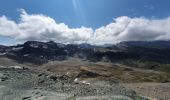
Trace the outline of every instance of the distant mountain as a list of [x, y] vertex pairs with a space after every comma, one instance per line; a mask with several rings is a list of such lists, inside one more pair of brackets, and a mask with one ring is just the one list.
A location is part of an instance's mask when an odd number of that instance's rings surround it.
[[85, 48], [93, 48], [94, 46], [87, 43], [83, 43], [77, 46], [80, 46], [78, 47]]
[[148, 48], [163, 49], [170, 48], [170, 41], [130, 41], [126, 42], [122, 42], [116, 45], [119, 47], [125, 46], [128, 47], [137, 47]]
[[8, 51], [7, 50], [10, 48], [8, 46], [0, 45], [0, 53], [4, 53]]
[[128, 42], [122, 42], [118, 44], [114, 45], [100, 46], [95, 46], [88, 44], [82, 44], [78, 45], [74, 44], [67, 44], [56, 43], [52, 41], [48, 42], [28, 41], [23, 44], [15, 46], [0, 46], [0, 53], [6, 53], [3, 56], [9, 57], [8, 58], [16, 60], [22, 63], [23, 62], [29, 62], [37, 64], [41, 64], [46, 63], [49, 61], [60, 60], [64, 60], [70, 57], [77, 57], [81, 59], [85, 59], [91, 61], [100, 61], [104, 59], [107, 59], [108, 61], [115, 62], [129, 61], [130, 60], [137, 61], [141, 60], [148, 61], [152, 61], [162, 63], [170, 63], [170, 41], [154, 41], [150, 42], [138, 41], [132, 42], [134, 41]]

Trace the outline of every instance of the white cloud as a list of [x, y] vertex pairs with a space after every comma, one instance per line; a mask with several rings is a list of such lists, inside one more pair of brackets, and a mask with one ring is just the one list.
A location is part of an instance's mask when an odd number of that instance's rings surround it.
[[69, 28], [68, 26], [63, 23], [58, 23], [53, 19], [47, 16], [40, 14], [32, 15], [28, 14], [23, 10], [21, 10], [20, 20], [18, 23], [14, 21], [9, 19], [5, 16], [0, 17], [0, 36], [9, 37], [13, 38], [17, 41], [37, 40], [40, 41], [47, 41], [51, 40], [62, 43], [82, 43], [84, 42], [94, 44], [112, 44], [123, 41], [140, 41], [161, 40], [170, 40], [170, 17], [163, 19], [158, 19], [160, 20], [141, 18], [143, 17], [137, 18], [132, 18], [125, 16], [119, 17], [109, 24], [105, 26], [103, 26], [95, 30], [91, 28], [82, 27], [80, 28]]
[[0, 36], [12, 37], [17, 35], [19, 32], [19, 30], [17, 24], [15, 22], [8, 19], [4, 16], [3, 16], [1, 17], [0, 18]]
[[115, 22], [113, 22], [106, 26], [100, 28], [95, 31], [95, 37], [94, 41], [98, 41], [97, 43], [101, 44], [106, 43], [115, 43], [123, 41], [145, 41], [162, 40], [170, 40], [170, 17], [165, 19], [155, 20], [151, 20], [144, 18], [131, 18], [124, 16], [125, 17], [120, 17], [115, 19]]

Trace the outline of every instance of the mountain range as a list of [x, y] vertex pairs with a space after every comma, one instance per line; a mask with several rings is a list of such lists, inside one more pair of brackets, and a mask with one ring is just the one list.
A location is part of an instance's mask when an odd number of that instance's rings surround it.
[[87, 44], [65, 44], [57, 43], [52, 41], [46, 42], [30, 41], [28, 41], [23, 44], [18, 45], [14, 46], [6, 46], [0, 45], [0, 50], [1, 56], [5, 56], [12, 59], [16, 60], [20, 62], [31, 62], [36, 64], [40, 64], [48, 62], [48, 61], [63, 60], [67, 59], [69, 57], [77, 57], [83, 59], [85, 59], [91, 61], [100, 61], [104, 59], [107, 61], [116, 62], [131, 60], [140, 61], [138, 60], [146, 61], [150, 61], [162, 63], [170, 63], [170, 41], [154, 41], [150, 42], [138, 41], [122, 42], [115, 45], [102, 46], [98, 46]]
[[5, 46], [1, 45], [0, 48], [0, 53], [1, 57], [6, 57], [10, 59], [12, 59], [20, 63], [24, 63], [27, 62], [32, 63], [36, 65], [41, 65], [47, 63], [51, 61], [63, 61], [72, 57], [72, 58], [76, 58], [86, 60], [91, 62], [95, 62], [104, 61], [104, 62], [121, 63], [130, 66], [135, 67], [139, 67], [143, 68], [160, 70], [167, 71], [167, 67], [169, 72], [170, 56], [170, 41], [133, 41], [123, 42], [113, 45], [109, 45], [99, 46], [87, 44], [65, 44], [57, 43], [53, 41], [45, 42], [32, 41], [28, 41], [23, 44], [21, 44], [13, 46]]

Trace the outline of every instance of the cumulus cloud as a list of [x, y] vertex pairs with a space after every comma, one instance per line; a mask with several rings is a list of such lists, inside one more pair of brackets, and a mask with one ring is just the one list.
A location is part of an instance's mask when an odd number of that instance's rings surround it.
[[62, 43], [89, 43], [98, 45], [107, 44], [112, 44], [123, 41], [143, 41], [164, 40], [170, 40], [170, 17], [163, 19], [149, 19], [141, 17], [139, 18], [132, 18], [125, 16], [119, 17], [115, 19], [114, 20], [114, 21], [107, 25], [94, 30], [91, 28], [82, 27], [80, 28], [69, 28], [66, 24], [62, 23], [58, 23], [53, 19], [47, 16], [40, 14], [28, 14], [23, 10], [21, 10], [20, 19], [18, 23], [14, 21], [9, 19], [5, 16], [0, 17], [0, 36], [9, 37], [13, 38], [17, 41], [25, 41], [32, 40], [43, 41], [47, 41], [51, 40]]
[[[114, 19], [116, 20], [115, 21], [106, 26], [100, 28], [96, 30], [95, 31], [95, 41], [98, 41], [106, 43], [111, 43], [125, 41], [145, 41], [162, 40], [170, 40], [170, 17], [164, 19], [156, 20], [151, 20], [144, 18], [130, 18], [125, 16]], [[103, 41], [99, 41], [102, 40], [103, 38]]]

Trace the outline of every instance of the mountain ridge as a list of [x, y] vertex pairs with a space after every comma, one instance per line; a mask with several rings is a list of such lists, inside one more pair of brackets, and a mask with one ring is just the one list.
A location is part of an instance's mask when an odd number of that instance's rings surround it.
[[[144, 42], [140, 41], [122, 42], [118, 44], [104, 47], [105, 46], [95, 46], [88, 44], [79, 44], [81, 45], [73, 44], [65, 44], [57, 43], [52, 41], [48, 42], [28, 41], [23, 44], [18, 45], [14, 46], [0, 46], [0, 51], [2, 55], [3, 52], [5, 57], [6, 56], [13, 59], [17, 58], [23, 58], [18, 60], [21, 61], [24, 59], [24, 61], [29, 62], [29, 59], [34, 59], [35, 61], [40, 62], [48, 62], [48, 60], [64, 60], [68, 58], [69, 57], [76, 57], [86, 59], [92, 61], [99, 61], [105, 58], [113, 62], [116, 61], [125, 60], [129, 59], [136, 60], [144, 59], [157, 62], [164, 63], [170, 63], [169, 58], [170, 60], [170, 52], [169, 54], [170, 48], [170, 41], [160, 41]], [[41, 60], [39, 61], [36, 60]]]

